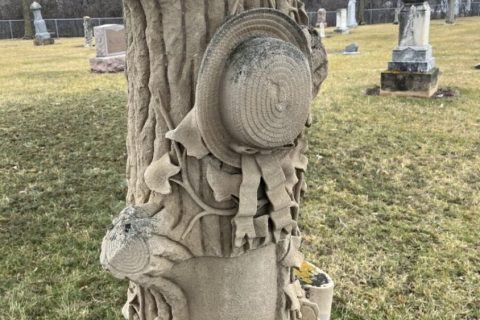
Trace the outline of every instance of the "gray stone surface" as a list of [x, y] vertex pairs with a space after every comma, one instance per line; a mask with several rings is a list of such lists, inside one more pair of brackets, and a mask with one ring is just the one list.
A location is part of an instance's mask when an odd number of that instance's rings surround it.
[[40, 4], [36, 2], [33, 2], [30, 7], [31, 10], [34, 16], [35, 35], [34, 44], [37, 45], [47, 45], [54, 44], [54, 39], [50, 35], [47, 29], [46, 24], [43, 18], [42, 19], [41, 8], [42, 8]]
[[432, 69], [436, 66], [435, 59], [432, 54], [432, 47], [429, 45], [422, 47], [410, 47], [402, 48], [400, 47], [393, 50], [392, 59], [391, 63], [390, 61], [387, 69], [391, 70], [415, 72], [427, 72]]
[[394, 21], [393, 23], [395, 24], [399, 24], [400, 14], [401, 11], [403, 7], [403, 4], [401, 0], [397, 0], [397, 2], [395, 10]]
[[327, 22], [326, 21], [327, 17], [327, 13], [325, 9], [324, 8], [320, 8], [317, 13], [317, 19], [316, 28], [321, 38], [325, 38], [326, 37], [325, 30], [327, 26]]
[[393, 50], [392, 61], [401, 62], [424, 62], [433, 59], [432, 50], [431, 44], [423, 47], [407, 47], [405, 48], [399, 47]]
[[460, 14], [461, 1], [459, 0], [455, 0], [455, 7], [454, 11], [456, 16], [459, 16]]
[[431, 11], [427, 2], [416, 4], [407, 3], [403, 8], [400, 15], [399, 42], [398, 46], [393, 50], [392, 59], [388, 65], [388, 70], [393, 71], [420, 72], [427, 72], [436, 66], [432, 52], [432, 48], [429, 42], [430, 15]]
[[108, 24], [95, 27], [94, 30], [96, 45], [96, 49], [97, 57], [101, 57], [116, 56], [121, 54], [125, 54], [126, 48], [126, 40], [125, 29], [123, 25], [112, 24]]
[[[417, 72], [427, 72], [433, 68], [434, 67], [434, 63], [426, 62], [389, 62], [388, 66], [388, 70], [393, 71]], [[431, 61], [434, 62], [434, 60]]]
[[381, 76], [381, 86], [380, 95], [389, 96], [408, 96], [423, 97], [427, 98], [432, 96], [438, 88], [438, 81], [439, 69], [435, 68], [425, 73], [387, 71], [383, 72]]
[[125, 29], [123, 25], [108, 24], [100, 26], [94, 28], [96, 47], [96, 58], [90, 59], [91, 72], [99, 73], [108, 73], [121, 72], [125, 70], [126, 40]]
[[335, 32], [342, 34], [349, 33], [349, 30], [347, 26], [347, 9], [338, 9], [336, 13], [336, 25]]
[[320, 8], [317, 12], [317, 20], [316, 25], [317, 27], [322, 23], [326, 24], [327, 22], [327, 13], [326, 9], [322, 8]]
[[348, 4], [347, 23], [347, 27], [350, 28], [354, 28], [358, 26], [358, 24], [356, 18], [356, 0], [349, 0]]
[[358, 54], [359, 52], [359, 45], [357, 43], [353, 43], [351, 44], [350, 44], [345, 48], [343, 53], [347, 55]]
[[116, 55], [118, 56], [101, 57], [97, 57], [90, 59], [90, 63], [91, 71], [97, 73], [112, 73], [121, 72], [125, 70], [125, 55]]
[[86, 16], [82, 19], [84, 19], [83, 28], [84, 26], [84, 37], [85, 42], [84, 46], [87, 47], [92, 47], [93, 45], [93, 26], [91, 18], [87, 16]]
[[432, 48], [429, 42], [429, 35], [431, 11], [428, 2], [423, 2], [416, 0], [407, 0], [400, 14], [399, 38], [398, 45], [393, 51], [392, 56], [392, 60], [388, 64], [388, 70], [382, 73], [381, 80], [381, 95], [397, 95], [429, 97], [434, 94], [438, 83], [438, 70], [432, 52]]

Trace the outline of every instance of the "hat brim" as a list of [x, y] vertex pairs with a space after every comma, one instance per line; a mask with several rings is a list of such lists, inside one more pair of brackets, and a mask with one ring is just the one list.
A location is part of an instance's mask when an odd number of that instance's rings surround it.
[[220, 160], [234, 167], [241, 167], [241, 155], [230, 148], [233, 139], [225, 128], [221, 115], [220, 89], [224, 71], [229, 57], [240, 44], [249, 39], [256, 37], [267, 37], [279, 39], [290, 43], [298, 47], [305, 55], [306, 59], [310, 62], [310, 48], [305, 35], [297, 23], [289, 17], [277, 10], [265, 8], [246, 11], [230, 19], [216, 32], [206, 50], [200, 68], [196, 90], [195, 110], [200, 131], [205, 144], [212, 154]]

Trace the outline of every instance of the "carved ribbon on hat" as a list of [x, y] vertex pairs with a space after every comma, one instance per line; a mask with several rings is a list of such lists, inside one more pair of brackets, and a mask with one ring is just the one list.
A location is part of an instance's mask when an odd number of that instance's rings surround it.
[[242, 246], [246, 241], [250, 242], [257, 237], [255, 230], [254, 218], [258, 209], [258, 203], [257, 199], [258, 191], [262, 178], [265, 183], [267, 196], [272, 206], [272, 210], [269, 215], [274, 227], [274, 233], [275, 239], [277, 242], [283, 229], [290, 233], [292, 230], [294, 222], [291, 215], [292, 200], [286, 188], [286, 178], [280, 162], [276, 156], [272, 154], [263, 154], [261, 153], [253, 154], [242, 153], [241, 160], [243, 178], [240, 186], [239, 199], [239, 209], [237, 214], [233, 219], [234, 235], [236, 248]]
[[[279, 242], [282, 231], [290, 233], [297, 223], [293, 220], [291, 210], [297, 205], [291, 196], [293, 185], [297, 183], [295, 169], [305, 170], [307, 161], [306, 157], [302, 153], [305, 149], [304, 140], [298, 139], [296, 146], [290, 145], [273, 150], [261, 150], [232, 144], [231, 148], [240, 155], [242, 175], [236, 174], [229, 174], [210, 164], [207, 171], [207, 179], [214, 192], [216, 200], [220, 202], [228, 200], [231, 194], [239, 199], [238, 211], [233, 215], [232, 224], [234, 230], [233, 245], [238, 248], [248, 243], [252, 247], [253, 240], [262, 238], [268, 242], [269, 234], [269, 220], [272, 220], [274, 241]], [[202, 139], [196, 121], [194, 110], [191, 111], [175, 129], [167, 133], [166, 137], [173, 141], [181, 143], [185, 148], [188, 155], [200, 159], [205, 157], [209, 152]], [[262, 206], [258, 199], [258, 192], [263, 179], [266, 189], [266, 194], [271, 207], [268, 215], [257, 215]], [[216, 213], [203, 212], [192, 220], [186, 234], [191, 228], [194, 222], [203, 216]], [[165, 176], [170, 178], [171, 174]]]

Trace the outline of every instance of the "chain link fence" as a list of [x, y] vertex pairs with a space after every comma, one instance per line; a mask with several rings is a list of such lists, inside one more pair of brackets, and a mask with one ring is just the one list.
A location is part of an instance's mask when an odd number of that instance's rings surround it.
[[[380, 8], [376, 9], [365, 9], [364, 14], [365, 23], [370, 24], [393, 23], [395, 14], [395, 8]], [[467, 12], [465, 7], [463, 5], [460, 9], [460, 16], [480, 16], [480, 1], [476, 2], [472, 2], [471, 12]], [[446, 19], [446, 9], [441, 5], [432, 5], [432, 19]], [[336, 11], [327, 11], [327, 15], [326, 17], [328, 26], [336, 26]], [[317, 12], [308, 12], [309, 19], [311, 26], [315, 26], [317, 19]]]
[[[69, 19], [45, 19], [48, 31], [56, 38], [63, 37], [84, 37], [83, 18], [71, 18]], [[24, 35], [24, 20], [0, 20], [0, 39], [9, 39], [22, 38]], [[123, 18], [119, 17], [108, 17], [106, 18], [92, 18], [92, 22], [93, 26], [97, 26], [107, 24], [123, 24]]]
[[[83, 18], [73, 18], [69, 19], [45, 19], [48, 29], [54, 37], [81, 37], [84, 35], [83, 24]], [[364, 13], [365, 23], [369, 24], [392, 23], [394, 20], [395, 8], [381, 8], [377, 9], [365, 9]], [[9, 39], [22, 38], [24, 35], [24, 20], [0, 20], [0, 39]], [[123, 24], [123, 18], [119, 17], [110, 17], [106, 18], [92, 18], [92, 22], [94, 26], [106, 24]], [[480, 1], [473, 1], [471, 11], [467, 12], [465, 7], [460, 8], [460, 16], [480, 16]], [[446, 15], [446, 10], [441, 4], [432, 6], [432, 19], [444, 19]], [[327, 26], [336, 26], [336, 11], [327, 11]], [[308, 12], [309, 19], [312, 26], [315, 26], [317, 19], [317, 12]]]

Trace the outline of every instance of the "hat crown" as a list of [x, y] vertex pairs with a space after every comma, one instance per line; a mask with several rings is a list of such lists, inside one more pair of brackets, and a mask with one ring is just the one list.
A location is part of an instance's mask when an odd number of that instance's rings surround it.
[[307, 121], [311, 99], [311, 78], [308, 60], [302, 52], [295, 45], [278, 39], [267, 37], [260, 37], [247, 40], [238, 46], [227, 61], [221, 95], [221, 105], [220, 112], [227, 131], [232, 137], [233, 144], [250, 148], [271, 149], [293, 144], [294, 140], [300, 135]]
[[[195, 108], [196, 122], [204, 143], [209, 151], [218, 159], [231, 166], [241, 168], [242, 153], [254, 154], [265, 149], [279, 157], [287, 156], [287, 148], [274, 148], [278, 145], [288, 145], [295, 140], [294, 133], [300, 134], [305, 124], [310, 103], [312, 83], [304, 81], [301, 76], [311, 79], [310, 61], [311, 49], [305, 33], [294, 20], [278, 10], [266, 8], [248, 10], [230, 18], [220, 27], [212, 38], [205, 52], [198, 75], [195, 99]], [[268, 43], [272, 43], [271, 38], [293, 46], [277, 52], [280, 59], [297, 61], [293, 64], [305, 71], [299, 72], [287, 67], [288, 81], [279, 76], [281, 67], [276, 67], [260, 72], [261, 68], [253, 68], [254, 63], [273, 61], [266, 57], [258, 58], [250, 62], [253, 53], [269, 51], [272, 46], [249, 53], [247, 48], [260, 39], [269, 38]], [[276, 120], [271, 116], [285, 113], [289, 116], [296, 116], [288, 128], [287, 121]], [[245, 66], [241, 68], [242, 63], [237, 62], [237, 68], [232, 64], [242, 56], [241, 51], [245, 54], [245, 59], [241, 60]], [[264, 85], [270, 82], [264, 78], [267, 74], [273, 82], [278, 82], [278, 86]], [[282, 133], [290, 130], [295, 129], [281, 138]], [[234, 70], [244, 70], [244, 73], [235, 73]], [[299, 61], [307, 61], [306, 65]], [[278, 92], [272, 89], [278, 87]], [[264, 107], [270, 105], [270, 110]]]

